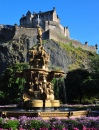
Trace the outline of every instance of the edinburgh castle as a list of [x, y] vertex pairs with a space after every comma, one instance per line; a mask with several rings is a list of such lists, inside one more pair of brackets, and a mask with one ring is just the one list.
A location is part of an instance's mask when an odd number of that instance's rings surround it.
[[68, 27], [63, 27], [60, 23], [60, 19], [56, 12], [56, 10], [54, 6], [53, 10], [47, 11], [48, 12], [43, 12], [39, 11], [39, 13], [34, 12], [33, 14], [29, 11], [25, 14], [27, 15], [22, 15], [22, 17], [20, 19], [20, 23], [19, 27], [16, 23], [14, 26], [10, 25], [0, 25], [0, 41], [4, 40], [9, 41], [13, 39], [14, 40], [19, 40], [21, 35], [26, 35], [31, 45], [31, 39], [29, 38], [37, 36], [37, 25], [38, 23], [41, 27], [43, 31], [43, 40], [50, 39], [52, 39], [58, 42], [58, 43], [62, 43], [67, 44], [72, 43], [72, 47], [73, 46], [76, 48], [80, 47], [81, 48], [85, 50], [92, 51], [92, 52], [96, 52], [97, 50], [97, 45], [93, 46], [88, 46], [88, 43], [86, 42], [83, 44], [76, 40], [70, 38], [70, 33]]

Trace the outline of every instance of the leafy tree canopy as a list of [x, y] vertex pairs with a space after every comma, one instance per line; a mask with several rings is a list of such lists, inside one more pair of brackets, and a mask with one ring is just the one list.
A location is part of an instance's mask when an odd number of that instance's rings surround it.
[[91, 73], [99, 73], [99, 54], [94, 54], [96, 55], [91, 57], [90, 65], [90, 69]]
[[22, 94], [24, 87], [25, 82], [26, 84], [26, 80], [22, 77], [20, 77], [20, 78], [16, 76], [16, 72], [18, 71], [18, 72], [20, 71], [21, 73], [23, 69], [28, 68], [28, 65], [25, 63], [17, 63], [13, 65], [6, 69], [0, 77], [0, 100], [1, 98], [0, 103], [2, 104], [17, 103], [17, 102], [21, 97], [21, 92]]

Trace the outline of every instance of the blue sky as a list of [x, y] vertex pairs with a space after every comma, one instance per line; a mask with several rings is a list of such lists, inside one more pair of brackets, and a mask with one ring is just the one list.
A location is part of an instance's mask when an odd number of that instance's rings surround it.
[[0, 24], [9, 24], [14, 25], [16, 22], [19, 26], [19, 19], [21, 18], [22, 14], [26, 14], [28, 10], [32, 12], [37, 12], [41, 11], [43, 12], [48, 11], [53, 9], [53, 7], [56, 7], [56, 10], [59, 17], [63, 26], [67, 26], [69, 27], [70, 35], [71, 38], [79, 41], [84, 44], [87, 41], [90, 46], [92, 45], [93, 47], [96, 43], [97, 44], [99, 45], [99, 0], [0, 0]]

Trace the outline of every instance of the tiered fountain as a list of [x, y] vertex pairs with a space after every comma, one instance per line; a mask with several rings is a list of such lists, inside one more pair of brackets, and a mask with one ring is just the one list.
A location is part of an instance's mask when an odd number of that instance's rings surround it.
[[33, 47], [33, 48], [29, 50], [29, 62], [30, 68], [28, 69], [24, 69], [23, 74], [25, 78], [27, 83], [25, 85], [25, 89], [23, 95], [23, 106], [28, 109], [39, 109], [56, 108], [60, 107], [60, 103], [59, 100], [55, 100], [54, 97], [54, 95], [53, 86], [51, 82], [53, 78], [56, 78], [63, 77], [65, 73], [62, 71], [53, 71], [49, 70], [49, 67], [50, 55], [48, 54], [47, 53], [42, 45], [42, 30], [39, 25], [38, 27], [37, 25], [37, 30], [38, 34], [37, 36], [38, 42], [37, 47]]
[[20, 104], [21, 109], [5, 110], [1, 111], [1, 116], [4, 117], [17, 117], [22, 116], [37, 117], [41, 117], [44, 119], [48, 119], [54, 117], [59, 117], [64, 118], [72, 116], [81, 116], [88, 115], [88, 111], [65, 111], [55, 110], [60, 107], [60, 103], [59, 100], [55, 100], [54, 97], [53, 85], [51, 82], [53, 78], [59, 78], [64, 76], [66, 74], [62, 71], [59, 71], [49, 70], [49, 64], [48, 66], [50, 59], [50, 55], [48, 54], [47, 53], [42, 45], [42, 31], [39, 25], [37, 28], [38, 36], [37, 34], [38, 42], [37, 47], [33, 47], [33, 48], [29, 50], [29, 62], [30, 68], [26, 69], [24, 69], [21, 76], [22, 76], [26, 79], [26, 83], [24, 88], [24, 92], [22, 96], [22, 100], [21, 105]]

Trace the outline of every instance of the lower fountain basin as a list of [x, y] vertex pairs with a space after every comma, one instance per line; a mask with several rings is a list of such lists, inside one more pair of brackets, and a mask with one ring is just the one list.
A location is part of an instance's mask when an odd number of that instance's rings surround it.
[[3, 117], [9, 117], [7, 118], [11, 117], [15, 117], [18, 118], [20, 116], [36, 117], [41, 117], [43, 119], [58, 118], [65, 118], [76, 117], [87, 116], [89, 115], [89, 111], [87, 110], [83, 110], [81, 111], [80, 109], [80, 111], [76, 109], [70, 108], [60, 108], [60, 107], [55, 110], [55, 108], [50, 108], [50, 107], [44, 110], [43, 108], [39, 109], [40, 110], [30, 109], [26, 110], [24, 109], [20, 109], [14, 106], [15, 107], [10, 106], [10, 107], [5, 106], [5, 107], [0, 108], [0, 111], [1, 117], [5, 118]]

